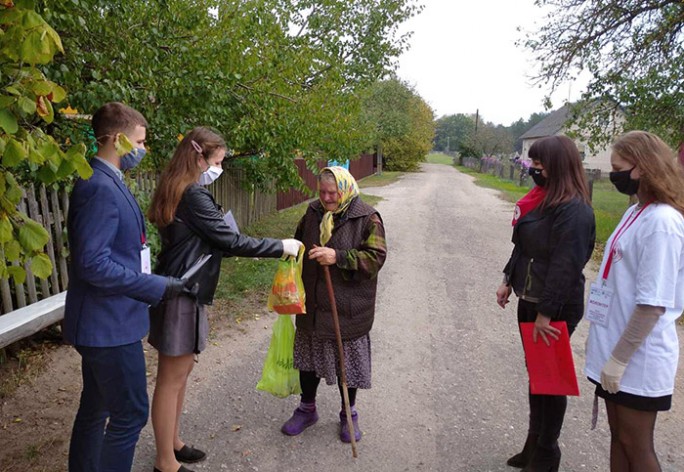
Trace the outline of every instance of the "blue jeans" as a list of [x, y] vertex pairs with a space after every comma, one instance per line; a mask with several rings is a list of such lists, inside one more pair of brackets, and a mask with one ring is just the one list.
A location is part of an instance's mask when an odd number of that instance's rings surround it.
[[146, 380], [145, 360], [141, 341], [128, 345], [112, 347], [93, 347], [75, 346], [82, 358], [83, 389], [72, 433], [69, 454], [69, 472], [127, 472], [131, 470], [136, 445], [141, 430], [147, 422], [149, 409]]

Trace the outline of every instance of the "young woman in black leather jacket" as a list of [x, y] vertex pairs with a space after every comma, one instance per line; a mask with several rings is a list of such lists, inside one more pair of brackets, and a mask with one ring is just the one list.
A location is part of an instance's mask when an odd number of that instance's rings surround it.
[[223, 213], [211, 194], [204, 186], [213, 182], [222, 172], [221, 164], [226, 154], [226, 145], [221, 137], [207, 128], [199, 127], [194, 129], [182, 140], [162, 175], [151, 204], [148, 218], [159, 228], [162, 244], [155, 273], [180, 278], [202, 254], [212, 256], [190, 281], [197, 284], [195, 293], [182, 295], [166, 301], [150, 311], [151, 328], [148, 340], [159, 352], [158, 371], [152, 406], [152, 419], [157, 451], [154, 470], [162, 472], [189, 471], [178, 462], [197, 462], [207, 457], [203, 451], [185, 445], [179, 435], [180, 417], [188, 378], [194, 364], [193, 359], [206, 345], [208, 327], [205, 306], [212, 303], [220, 272], [222, 256], [272, 257], [276, 258], [286, 255], [296, 256], [302, 243], [294, 239], [258, 239], [240, 234], [225, 222]]
[[[528, 153], [533, 165], [529, 171], [536, 185], [516, 206], [513, 234], [514, 250], [504, 270], [504, 281], [497, 291], [497, 303], [504, 308], [513, 290], [518, 297], [518, 322], [535, 322], [533, 338], [548, 343], [548, 337], [558, 339], [559, 330], [549, 324], [553, 321], [565, 321], [571, 335], [582, 317], [584, 309], [584, 277], [582, 270], [592, 255], [595, 239], [595, 221], [580, 155], [573, 141], [565, 136], [552, 136], [535, 141]], [[567, 403], [566, 396], [534, 395], [529, 393], [530, 412], [528, 437], [522, 452], [510, 458], [507, 465], [523, 468], [527, 471], [558, 471], [561, 454], [558, 443]]]

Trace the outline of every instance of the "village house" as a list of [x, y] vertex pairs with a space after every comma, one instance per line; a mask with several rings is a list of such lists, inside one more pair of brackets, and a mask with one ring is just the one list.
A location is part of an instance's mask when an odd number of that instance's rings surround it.
[[[571, 125], [570, 121], [575, 112], [574, 107], [577, 105], [566, 103], [565, 105], [551, 113], [545, 118], [523, 134], [520, 139], [522, 139], [522, 149], [521, 158], [525, 160], [529, 159], [528, 154], [531, 145], [537, 140], [544, 137], [556, 135], [564, 135], [571, 131], [577, 132], [577, 128]], [[609, 145], [593, 150], [588, 146], [586, 138], [578, 137], [575, 141], [586, 169], [599, 169], [604, 176], [611, 171], [610, 156], [613, 148]]]

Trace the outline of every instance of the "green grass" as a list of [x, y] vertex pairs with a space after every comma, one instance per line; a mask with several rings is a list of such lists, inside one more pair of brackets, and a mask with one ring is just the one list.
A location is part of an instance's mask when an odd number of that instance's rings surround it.
[[618, 192], [609, 180], [594, 181], [592, 202], [596, 219], [597, 242], [603, 245], [614, 230], [619, 222], [624, 212], [629, 205], [629, 197]]
[[[215, 295], [215, 307], [213, 311], [215, 315], [223, 316], [227, 315], [238, 320], [244, 316], [257, 313], [266, 306], [267, 295], [270, 288], [277, 265], [276, 259], [268, 258], [233, 257], [224, 259], [222, 263], [219, 283]], [[296, 229], [297, 224], [306, 211], [308, 203], [303, 203], [294, 207], [266, 216], [255, 223], [243, 229], [243, 233], [253, 237], [292, 238]], [[377, 204], [382, 198], [361, 193], [362, 200], [371, 205]]]
[[399, 178], [403, 176], [405, 172], [391, 171], [383, 171], [382, 174], [377, 174], [370, 176], [358, 181], [359, 188], [376, 187], [384, 186], [389, 185], [399, 180]]
[[[617, 225], [629, 204], [628, 197], [618, 192], [607, 179], [594, 182], [592, 203], [596, 217], [597, 246], [594, 257], [600, 259], [603, 253], [603, 249], [606, 241]], [[514, 202], [521, 198], [530, 189], [523, 187], [519, 187], [516, 183], [488, 174], [482, 174], [472, 169], [460, 166], [456, 166], [459, 171], [476, 177], [475, 183], [480, 186], [500, 190], [502, 198], [508, 201]]]
[[[266, 291], [270, 286], [276, 266], [275, 260], [270, 258], [230, 257], [223, 260], [220, 278], [216, 293], [215, 298], [229, 302], [238, 306], [233, 307], [241, 312], [249, 306], [240, 307], [240, 300], [249, 300]], [[241, 231], [245, 234], [253, 237], [292, 238], [295, 231], [297, 223], [305, 211], [308, 204], [304, 203], [265, 217]]]
[[454, 161], [452, 157], [446, 154], [442, 153], [429, 153], [426, 160], [429, 163], [437, 164], [454, 165]]
[[473, 175], [476, 179], [475, 183], [480, 186], [500, 190], [504, 199], [511, 202], [516, 202], [529, 191], [529, 188], [518, 186], [516, 182], [500, 178], [490, 174], [483, 174], [464, 166], [455, 166], [458, 170], [466, 174]]

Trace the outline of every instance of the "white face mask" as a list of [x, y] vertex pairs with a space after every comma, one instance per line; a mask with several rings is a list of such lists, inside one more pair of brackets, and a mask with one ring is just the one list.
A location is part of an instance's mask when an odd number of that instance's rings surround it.
[[209, 166], [209, 168], [200, 175], [199, 182], [200, 185], [209, 185], [219, 178], [223, 171], [222, 167]]

